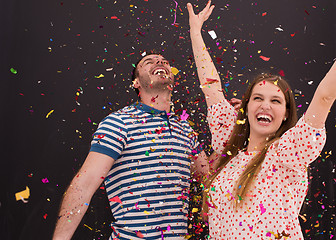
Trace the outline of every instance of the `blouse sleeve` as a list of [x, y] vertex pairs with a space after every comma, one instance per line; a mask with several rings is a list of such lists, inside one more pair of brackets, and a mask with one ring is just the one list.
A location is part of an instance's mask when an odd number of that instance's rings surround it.
[[306, 167], [318, 157], [322, 150], [324, 146], [326, 139], [326, 132], [324, 127], [320, 129], [315, 128], [307, 124], [304, 119], [304, 116], [302, 116], [295, 126], [283, 134], [279, 141], [278, 151], [278, 155], [280, 159], [280, 163], [286, 166], [297, 171], [306, 172]]
[[208, 122], [212, 138], [212, 147], [217, 153], [221, 153], [224, 149], [224, 145], [227, 141], [232, 133], [235, 122], [237, 117], [237, 113], [232, 105], [225, 99], [225, 100], [219, 103], [213, 105], [208, 108], [208, 112], [207, 117]]

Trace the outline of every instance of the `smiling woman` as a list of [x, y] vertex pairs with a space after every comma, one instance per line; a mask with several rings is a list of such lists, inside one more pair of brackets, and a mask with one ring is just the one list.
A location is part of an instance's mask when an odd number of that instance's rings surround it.
[[268, 74], [262, 74], [249, 84], [248, 88], [243, 96], [241, 107], [237, 112], [231, 104], [224, 97], [219, 76], [205, 45], [201, 33], [202, 25], [209, 17], [214, 7], [210, 1], [198, 15], [194, 14], [191, 4], [188, 5], [191, 40], [200, 83], [204, 85], [206, 79], [216, 79], [206, 89], [202, 89], [207, 98], [208, 110], [208, 122], [212, 137], [212, 147], [220, 157], [214, 165], [213, 171], [209, 174], [203, 200], [203, 213], [209, 217], [209, 231], [212, 239], [277, 239], [286, 238], [298, 240], [303, 238], [298, 217], [308, 187], [307, 166], [317, 158], [321, 152], [326, 140], [326, 133], [324, 124], [329, 111], [336, 97], [336, 63], [331, 69], [327, 75], [321, 82], [305, 115], [297, 121], [296, 107], [292, 91], [288, 84], [282, 77]]

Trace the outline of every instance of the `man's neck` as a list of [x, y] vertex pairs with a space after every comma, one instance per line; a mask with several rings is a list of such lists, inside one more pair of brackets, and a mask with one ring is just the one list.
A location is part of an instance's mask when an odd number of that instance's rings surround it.
[[141, 97], [141, 102], [145, 104], [158, 110], [169, 112], [170, 112], [171, 94], [171, 92], [164, 93], [160, 92], [162, 93], [154, 94], [142, 94]]

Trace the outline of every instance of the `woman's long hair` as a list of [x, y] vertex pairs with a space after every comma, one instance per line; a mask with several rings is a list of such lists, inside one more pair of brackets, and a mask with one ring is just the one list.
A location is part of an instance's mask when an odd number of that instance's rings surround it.
[[[221, 171], [229, 162], [233, 158], [237, 155], [239, 151], [245, 149], [248, 144], [248, 140], [250, 132], [250, 126], [247, 117], [247, 105], [255, 85], [263, 81], [270, 82], [277, 85], [284, 94], [286, 102], [286, 110], [288, 114], [286, 122], [284, 121], [275, 134], [266, 139], [263, 150], [253, 158], [235, 184], [234, 189], [235, 205], [240, 206], [246, 199], [246, 194], [250, 189], [254, 179], [258, 173], [264, 160], [266, 152], [271, 144], [280, 138], [282, 134], [295, 125], [297, 121], [297, 113], [294, 96], [288, 83], [280, 76], [268, 74], [259, 74], [249, 85], [242, 99], [241, 109], [238, 113], [237, 120], [245, 121], [245, 124], [235, 124], [230, 138], [226, 143], [223, 151], [212, 174], [206, 182], [206, 188], [203, 193], [203, 213], [209, 212], [208, 211], [209, 206], [214, 208], [211, 198], [209, 191], [211, 185], [217, 176]], [[228, 154], [229, 151], [232, 154]]]

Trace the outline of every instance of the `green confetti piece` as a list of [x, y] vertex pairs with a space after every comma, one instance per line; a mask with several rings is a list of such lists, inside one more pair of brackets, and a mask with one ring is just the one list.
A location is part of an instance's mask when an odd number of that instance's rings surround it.
[[215, 188], [216, 187], [211, 187], [211, 191], [216, 191]]
[[136, 68], [136, 65], [134, 64], [131, 65], [135, 68]]
[[149, 156], [149, 152], [147, 150], [145, 154], [147, 156]]
[[10, 70], [13, 74], [17, 74], [17, 70], [16, 70], [13, 68], [10, 69]]

